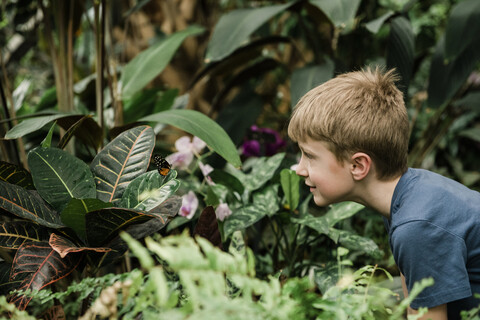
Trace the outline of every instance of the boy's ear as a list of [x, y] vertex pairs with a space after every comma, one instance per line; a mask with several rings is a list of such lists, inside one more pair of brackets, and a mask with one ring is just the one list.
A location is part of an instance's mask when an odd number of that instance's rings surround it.
[[351, 156], [350, 168], [353, 179], [358, 181], [364, 179], [369, 173], [372, 168], [372, 161], [371, 157], [367, 154], [362, 152], [358, 152]]

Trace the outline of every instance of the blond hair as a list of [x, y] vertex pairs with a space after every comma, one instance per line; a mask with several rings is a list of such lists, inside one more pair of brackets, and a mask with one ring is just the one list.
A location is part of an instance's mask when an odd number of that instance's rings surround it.
[[306, 93], [297, 104], [292, 114], [288, 128], [288, 134], [294, 142], [304, 141], [308, 138], [328, 142], [329, 148], [339, 161], [347, 160], [354, 152], [364, 152], [370, 156], [374, 162], [378, 179], [385, 180], [401, 175], [407, 170], [407, 162], [409, 131], [408, 117], [402, 93], [395, 85], [398, 78], [393, 69], [386, 72], [379, 68], [373, 69], [368, 68], [364, 70], [342, 74], [320, 85]]

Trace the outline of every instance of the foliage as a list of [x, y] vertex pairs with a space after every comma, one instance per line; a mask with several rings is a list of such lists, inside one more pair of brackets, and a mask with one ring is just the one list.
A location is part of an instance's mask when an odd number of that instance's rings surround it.
[[[146, 172], [153, 149], [154, 141], [153, 128], [141, 125], [124, 132], [108, 144], [98, 153], [89, 166], [79, 159], [60, 149], [49, 147], [49, 136], [43, 145], [30, 151], [28, 157], [31, 174], [24, 171], [18, 172], [33, 181], [36, 190], [31, 191], [11, 183], [0, 181], [0, 206], [4, 214], [13, 215], [14, 219], [7, 219], [1, 224], [0, 245], [4, 248], [16, 250], [12, 263], [2, 262], [2, 294], [8, 294], [12, 289], [38, 290], [69, 276], [74, 270], [81, 273], [86, 263], [88, 272], [95, 274], [99, 269], [123, 256], [127, 248], [118, 236], [120, 230], [135, 230], [136, 238], [142, 238], [163, 228], [178, 211], [180, 204], [177, 199], [171, 197], [180, 186], [174, 169], [164, 178], [156, 171]], [[12, 295], [10, 299], [22, 310], [26, 308], [31, 299], [23, 295]], [[6, 164], [12, 174], [16, 172], [14, 165]]]
[[[156, 241], [151, 238], [146, 238], [146, 248], [128, 234], [121, 235], [129, 244], [133, 254], [137, 257], [144, 272], [136, 269], [129, 273], [116, 276], [106, 276], [93, 279], [85, 279], [77, 284], [72, 284], [65, 293], [33, 293], [43, 304], [56, 298], [61, 299], [78, 291], [83, 297], [95, 291], [96, 300], [81, 319], [94, 319], [97, 315], [102, 318], [133, 319], [140, 316], [144, 319], [207, 319], [214, 315], [221, 318], [248, 319], [322, 319], [326, 318], [345, 319], [402, 319], [406, 307], [411, 299], [394, 306], [396, 294], [376, 283], [374, 276], [378, 269], [372, 266], [365, 267], [353, 273], [343, 272], [339, 276], [342, 280], [331, 286], [324, 295], [319, 294], [311, 277], [291, 278], [283, 282], [278, 277], [272, 276], [268, 279], [262, 280], [256, 278], [252, 251], [244, 245], [241, 233], [236, 233], [228, 253], [215, 247], [205, 239], [198, 237], [194, 239], [185, 233], [179, 235], [167, 237]], [[417, 288], [417, 293], [423, 288], [432, 284], [430, 280], [421, 283]], [[69, 308], [67, 315], [76, 316], [74, 308]]]

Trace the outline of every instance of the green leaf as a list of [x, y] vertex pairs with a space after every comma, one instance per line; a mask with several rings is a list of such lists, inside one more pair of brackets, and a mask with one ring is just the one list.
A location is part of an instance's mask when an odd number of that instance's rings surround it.
[[442, 37], [437, 44], [431, 64], [428, 84], [428, 98], [427, 103], [430, 108], [437, 108], [449, 102], [450, 100], [464, 84], [468, 77], [474, 69], [477, 63], [480, 59], [480, 40], [472, 44], [461, 53], [454, 59], [447, 62], [444, 51], [445, 47], [444, 42], [445, 39]]
[[1, 181], [0, 182], [0, 207], [10, 213], [19, 217], [33, 221], [43, 226], [54, 228], [58, 228], [63, 227], [59, 215], [48, 207], [41, 198], [28, 191], [21, 187]]
[[227, 172], [235, 176], [238, 180], [242, 182], [246, 189], [253, 191], [258, 189], [264, 185], [268, 181], [272, 178], [284, 159], [286, 153], [279, 153], [271, 157], [262, 157], [254, 160], [255, 162], [252, 167], [252, 171], [250, 173], [246, 174], [237, 169], [227, 166], [226, 169]]
[[401, 85], [400, 87], [406, 95], [413, 69], [415, 55], [414, 48], [415, 36], [410, 22], [402, 16], [394, 18], [391, 22], [391, 26], [389, 39], [387, 49], [387, 69], [395, 68], [401, 79], [400, 81]]
[[168, 64], [186, 37], [202, 33], [206, 30], [202, 27], [198, 26], [191, 26], [183, 30], [168, 36], [167, 38], [156, 43], [147, 49], [141, 52], [124, 67], [121, 77], [122, 89], [122, 98], [125, 99], [132, 97], [137, 92], [144, 88], [147, 84], [160, 74]]
[[304, 225], [315, 230], [319, 233], [328, 235], [332, 227], [338, 222], [354, 215], [359, 211], [364, 208], [364, 206], [354, 202], [344, 202], [332, 205], [329, 211], [324, 215], [320, 217], [316, 217], [311, 215], [307, 215], [303, 217], [299, 218], [293, 218], [292, 220], [297, 223]]
[[378, 32], [386, 20], [390, 18], [394, 13], [394, 11], [390, 10], [386, 12], [386, 13], [379, 17], [365, 24], [366, 29], [375, 34], [378, 33]]
[[295, 1], [280, 5], [266, 6], [258, 8], [233, 10], [221, 17], [215, 27], [210, 41], [208, 45], [205, 59], [207, 63], [225, 58], [238, 48], [248, 42], [249, 37], [252, 33], [269, 20], [295, 3]]
[[273, 184], [275, 185], [270, 185], [263, 189], [259, 192], [255, 192], [253, 195], [253, 204], [259, 208], [263, 208], [268, 216], [273, 216], [278, 212], [280, 208], [279, 204], [280, 200], [278, 194], [279, 184]]
[[105, 202], [110, 202], [116, 205], [119, 203], [128, 184], [147, 170], [155, 142], [155, 135], [153, 129], [148, 126], [138, 126], [120, 134], [100, 151], [93, 160], [90, 167], [95, 177], [95, 181], [97, 192], [96, 197]]
[[471, 128], [463, 130], [459, 133], [459, 135], [470, 139], [477, 142], [480, 142], [480, 128], [474, 127], [475, 128]]
[[154, 216], [154, 215], [136, 210], [113, 207], [111, 208], [106, 208], [88, 212], [86, 215], [86, 229], [87, 241], [89, 246], [99, 247], [104, 245], [109, 241], [119, 234], [119, 232], [134, 224], [142, 223], [151, 220]]
[[333, 77], [334, 67], [334, 63], [329, 58], [325, 63], [321, 65], [313, 65], [294, 70], [292, 74], [291, 83], [291, 96], [292, 110], [303, 95], [315, 87], [327, 81]]
[[128, 185], [119, 204], [120, 207], [129, 208], [144, 211], [149, 211], [163, 202], [177, 191], [180, 185], [179, 181], [175, 179], [170, 180], [166, 183], [162, 185], [163, 179], [157, 171], [150, 171], [138, 177]]
[[328, 0], [308, 0], [312, 5], [316, 6], [324, 12], [327, 17], [328, 17], [335, 27], [344, 27], [348, 26], [352, 22], [355, 17], [357, 11], [360, 4], [361, 0], [338, 0], [334, 1]]
[[260, 206], [258, 204], [254, 204], [239, 209], [234, 211], [224, 222], [224, 230], [225, 238], [228, 238], [234, 232], [238, 230], [243, 230], [251, 226], [268, 214], [264, 205]]
[[77, 115], [60, 113], [59, 114], [49, 115], [26, 119], [21, 122], [8, 131], [5, 136], [5, 139], [16, 139], [24, 136], [28, 134], [36, 131], [42, 128], [47, 124], [53, 121], [64, 117], [79, 116], [77, 113]]
[[151, 121], [171, 125], [179, 128], [203, 140], [210, 148], [216, 152], [226, 160], [236, 167], [241, 166], [241, 161], [235, 146], [226, 132], [214, 121], [202, 113], [192, 110], [168, 110], [145, 117], [141, 118], [140, 121]]
[[85, 115], [78, 119], [75, 117], [70, 117], [62, 118], [58, 119], [58, 122], [61, 127], [67, 130], [60, 140], [58, 144], [58, 148], [64, 149], [73, 136], [74, 136], [84, 143], [86, 145], [92, 147], [95, 151], [99, 149], [103, 140], [103, 135], [102, 130], [98, 124], [93, 118], [92, 115]]
[[102, 201], [97, 199], [72, 199], [63, 210], [60, 215], [63, 223], [67, 226], [73, 229], [76, 233], [78, 235], [84, 239], [86, 238], [86, 221], [85, 217], [88, 212], [110, 207], [113, 205]]
[[44, 140], [41, 143], [41, 147], [46, 148], [52, 147], [51, 146], [51, 142], [53, 134], [56, 124], [56, 122], [54, 122], [50, 128], [48, 133]]
[[340, 245], [349, 249], [352, 250], [364, 252], [374, 258], [379, 259], [383, 257], [383, 251], [379, 249], [378, 245], [371, 239], [357, 235], [347, 231], [331, 228], [328, 235], [331, 238]]
[[34, 183], [37, 190], [42, 197], [55, 208], [60, 211], [63, 209], [72, 198], [83, 199], [90, 198], [94, 198], [96, 194], [93, 176], [88, 165], [79, 159], [64, 151], [56, 148], [42, 148], [38, 147], [29, 152], [28, 157], [28, 164], [31, 171]]
[[287, 169], [283, 169], [280, 173], [280, 180], [282, 188], [285, 195], [286, 204], [289, 208], [289, 210], [294, 211], [298, 207], [300, 198], [300, 193], [299, 184], [301, 179], [294, 170]]
[[19, 166], [12, 164], [6, 162], [0, 161], [0, 181], [3, 181], [20, 186], [26, 189], [34, 189], [33, 181], [30, 172]]
[[468, 48], [471, 44], [480, 40], [480, 1], [476, 0], [468, 0], [457, 3], [451, 10], [445, 33], [445, 56], [447, 60], [453, 60], [461, 53]]

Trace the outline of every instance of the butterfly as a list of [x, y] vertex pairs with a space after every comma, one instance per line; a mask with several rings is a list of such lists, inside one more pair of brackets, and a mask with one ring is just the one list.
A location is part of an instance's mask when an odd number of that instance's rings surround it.
[[153, 160], [154, 164], [155, 164], [160, 175], [165, 176], [170, 172], [171, 168], [171, 167], [170, 163], [166, 162], [168, 161], [160, 155], [156, 154], [158, 155], [154, 155]]

